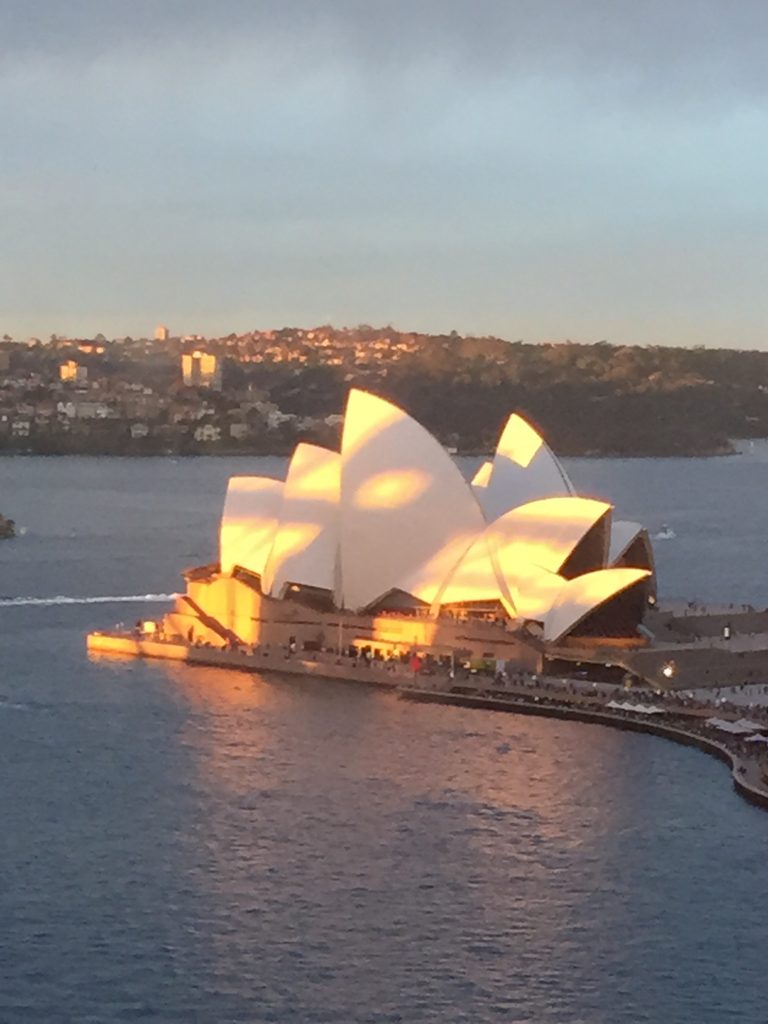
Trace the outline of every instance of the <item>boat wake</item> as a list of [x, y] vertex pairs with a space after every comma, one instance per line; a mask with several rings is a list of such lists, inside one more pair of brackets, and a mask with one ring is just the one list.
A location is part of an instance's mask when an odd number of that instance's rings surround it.
[[60, 595], [53, 597], [0, 597], [0, 607], [38, 606], [43, 607], [66, 605], [106, 604], [119, 603], [151, 603], [171, 601], [180, 595], [173, 593], [171, 594], [157, 594], [81, 597]]
[[23, 711], [35, 711], [45, 709], [45, 705], [34, 703], [21, 703], [9, 700], [6, 696], [0, 696], [0, 711], [10, 710]]

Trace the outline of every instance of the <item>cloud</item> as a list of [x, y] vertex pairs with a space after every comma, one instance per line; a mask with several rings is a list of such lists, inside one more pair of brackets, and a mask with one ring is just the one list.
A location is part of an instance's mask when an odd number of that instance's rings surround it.
[[756, 275], [737, 268], [764, 266], [768, 137], [764, 100], [768, 70], [762, 51], [768, 25], [768, 4], [694, 0], [274, 0], [1, 0], [0, 13], [0, 130], [6, 143], [0, 167], [2, 305], [22, 331], [65, 331], [93, 311], [103, 331], [136, 333], [145, 317], [184, 320], [190, 330], [333, 318], [341, 322], [394, 320], [406, 326], [487, 330], [516, 337], [575, 336], [632, 340], [712, 337], [730, 317], [754, 338], [763, 295]]
[[0, 52], [7, 63], [43, 60], [90, 62], [113, 56], [191, 61], [186, 72], [194, 74], [194, 61], [222, 61], [251, 52], [257, 58], [281, 61], [299, 77], [316, 66], [337, 66], [369, 80], [396, 70], [437, 68], [460, 75], [504, 78], [560, 76], [609, 83], [624, 93], [651, 96], [672, 92], [688, 99], [764, 94], [768, 85], [768, 64], [764, 57], [764, 40], [768, 31], [768, 4], [718, 0], [540, 0], [363, 0], [217, 0], [5, 0], [0, 27]]

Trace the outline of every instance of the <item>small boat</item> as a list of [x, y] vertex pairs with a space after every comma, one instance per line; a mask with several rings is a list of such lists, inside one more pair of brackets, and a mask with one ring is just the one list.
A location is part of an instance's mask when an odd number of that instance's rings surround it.
[[664, 540], [673, 539], [677, 536], [675, 532], [668, 524], [662, 524], [662, 525], [659, 531], [653, 535], [653, 540]]
[[9, 539], [16, 536], [15, 524], [13, 520], [7, 518], [0, 514], [0, 539]]

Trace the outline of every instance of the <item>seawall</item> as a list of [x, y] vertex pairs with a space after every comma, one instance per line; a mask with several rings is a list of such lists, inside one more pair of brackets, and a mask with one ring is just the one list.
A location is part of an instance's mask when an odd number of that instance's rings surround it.
[[697, 748], [729, 765], [734, 789], [750, 803], [768, 809], [768, 783], [755, 763], [740, 756], [725, 744], [696, 732], [680, 723], [660, 722], [657, 717], [643, 717], [568, 703], [553, 698], [547, 690], [524, 696], [459, 692], [455, 689], [423, 689], [416, 686], [413, 673], [403, 665], [351, 663], [327, 654], [311, 659], [289, 654], [281, 649], [261, 650], [254, 653], [187, 644], [181, 641], [143, 639], [133, 634], [94, 632], [87, 636], [87, 649], [91, 654], [151, 658], [240, 671], [276, 673], [309, 678], [337, 680], [356, 684], [397, 690], [401, 699], [419, 703], [429, 703], [582, 722], [653, 735]]
[[737, 792], [751, 803], [768, 809], [768, 786], [751, 763], [744, 760], [724, 744], [679, 726], [663, 723], [649, 717], [645, 719], [553, 703], [547, 703], [477, 695], [427, 690], [405, 687], [399, 692], [402, 699], [423, 703], [433, 703], [582, 722], [659, 736], [681, 744], [697, 748], [730, 765], [733, 785]]
[[325, 655], [314, 659], [288, 654], [281, 649], [261, 650], [256, 653], [202, 646], [189, 645], [181, 641], [154, 640], [144, 639], [131, 634], [94, 632], [87, 635], [87, 651], [94, 654], [150, 658], [185, 662], [192, 665], [214, 667], [247, 672], [278, 672], [284, 674], [339, 680], [384, 688], [395, 689], [402, 683], [404, 676], [373, 664], [366, 668]]

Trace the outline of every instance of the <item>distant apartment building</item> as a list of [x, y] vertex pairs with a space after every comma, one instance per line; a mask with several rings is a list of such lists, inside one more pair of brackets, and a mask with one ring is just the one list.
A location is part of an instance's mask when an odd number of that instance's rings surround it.
[[118, 418], [117, 411], [109, 406], [106, 402], [89, 399], [77, 399], [57, 402], [56, 410], [59, 415], [68, 419], [89, 420], [101, 420]]
[[181, 364], [184, 386], [221, 388], [221, 368], [219, 358], [215, 355], [198, 350], [188, 353], [184, 353], [181, 357]]
[[169, 338], [169, 328], [165, 325], [160, 324], [155, 328], [154, 335], [155, 340], [163, 342], [167, 341]]
[[206, 423], [195, 428], [194, 435], [195, 442], [214, 443], [221, 440], [221, 428], [210, 423]]
[[87, 367], [80, 364], [75, 360], [71, 359], [63, 362], [59, 366], [59, 377], [62, 382], [81, 384], [86, 383], [88, 376], [88, 372]]

